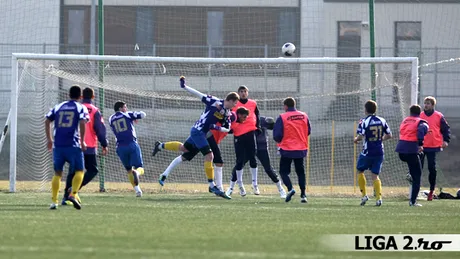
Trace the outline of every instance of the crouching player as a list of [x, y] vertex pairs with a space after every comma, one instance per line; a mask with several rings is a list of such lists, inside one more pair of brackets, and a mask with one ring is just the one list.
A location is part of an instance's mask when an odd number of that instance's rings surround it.
[[[281, 198], [286, 198], [286, 192], [282, 186], [281, 181], [280, 181], [271, 164], [268, 149], [268, 134], [267, 130], [273, 130], [275, 123], [274, 118], [268, 117], [260, 116], [260, 123], [261, 133], [256, 136], [256, 144], [257, 148], [256, 155], [259, 160], [263, 166], [266, 173], [270, 178], [276, 185], [278, 189]], [[225, 193], [230, 197], [237, 182], [236, 166], [234, 167], [232, 173], [232, 177], [230, 182], [230, 186]], [[246, 193], [243, 183], [238, 183], [240, 190], [240, 195], [244, 197]], [[244, 163], [249, 162], [247, 157]]]
[[364, 170], [370, 170], [372, 174], [373, 184], [376, 197], [376, 206], [381, 206], [382, 204], [381, 191], [382, 193], [381, 181], [379, 177], [384, 158], [384, 150], [383, 141], [392, 138], [392, 133], [385, 119], [375, 115], [377, 108], [377, 103], [370, 100], [365, 103], [365, 113], [366, 117], [360, 120], [357, 130], [357, 135], [354, 140], [355, 145], [356, 144], [363, 140], [363, 150], [359, 156], [357, 164], [358, 182], [362, 195], [361, 202], [361, 206], [364, 206], [369, 199], [366, 190], [366, 178], [364, 174]]
[[117, 101], [114, 106], [115, 114], [110, 116], [109, 121], [110, 126], [116, 138], [116, 152], [120, 159], [123, 165], [127, 171], [129, 180], [133, 187], [136, 193], [136, 197], [142, 197], [142, 191], [139, 185], [139, 175], [145, 174], [144, 173], [142, 156], [140, 147], [137, 142], [136, 132], [133, 123], [136, 120], [145, 118], [146, 113], [142, 111], [138, 112], [128, 111], [126, 103], [121, 101]]

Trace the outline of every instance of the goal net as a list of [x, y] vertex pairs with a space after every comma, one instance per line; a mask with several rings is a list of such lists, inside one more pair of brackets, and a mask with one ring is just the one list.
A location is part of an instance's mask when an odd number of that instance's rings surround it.
[[[44, 127], [44, 116], [55, 104], [67, 100], [69, 87], [74, 84], [95, 89], [96, 96], [94, 104], [102, 110], [106, 123], [109, 116], [114, 113], [113, 106], [116, 100], [126, 101], [129, 110], [146, 112], [147, 117], [135, 124], [138, 140], [143, 154], [145, 173], [141, 179], [145, 191], [188, 192], [207, 192], [205, 175], [203, 169], [203, 159], [200, 154], [190, 162], [181, 163], [170, 175], [165, 186], [161, 190], [157, 181], [159, 175], [179, 153], [168, 151], [159, 152], [155, 157], [151, 156], [155, 141], [185, 141], [193, 124], [199, 117], [204, 107], [201, 101], [179, 87], [179, 75], [187, 76], [187, 84], [201, 92], [223, 98], [228, 92], [237, 90], [240, 85], [246, 85], [249, 89], [249, 97], [257, 101], [261, 115], [276, 118], [283, 112], [283, 100], [287, 97], [294, 97], [297, 101], [297, 108], [308, 113], [311, 122], [312, 130], [309, 155], [306, 159], [308, 190], [311, 194], [349, 194], [358, 193], [355, 173], [356, 159], [363, 146], [352, 144], [358, 120], [364, 116], [364, 104], [374, 92], [379, 106], [377, 113], [388, 121], [396, 139], [400, 122], [407, 113], [410, 104], [416, 102], [418, 58], [292, 58], [252, 59], [165, 58], [120, 56], [94, 56], [31, 54], [17, 54], [17, 77], [13, 78], [12, 88], [13, 97], [17, 91], [17, 103], [12, 98], [12, 124], [11, 141], [16, 143], [16, 154], [11, 150], [11, 186], [19, 191], [47, 191], [53, 174], [52, 155], [47, 151]], [[122, 191], [131, 189], [124, 169], [116, 154], [114, 136], [108, 127], [109, 154], [100, 161], [101, 186], [107, 189]], [[381, 177], [388, 194], [407, 193], [406, 169], [394, 152], [396, 140], [385, 142], [386, 155]], [[224, 161], [224, 186], [228, 186], [235, 159], [233, 136], [229, 135], [220, 145]], [[276, 194], [276, 188], [259, 164], [259, 184], [263, 194]], [[278, 174], [279, 158], [276, 153], [276, 145], [269, 130], [269, 152], [273, 166]], [[371, 63], [375, 64], [376, 86], [371, 88]], [[245, 167], [244, 182], [250, 185], [251, 181], [248, 165]], [[98, 185], [96, 177], [92, 188], [97, 190]]]

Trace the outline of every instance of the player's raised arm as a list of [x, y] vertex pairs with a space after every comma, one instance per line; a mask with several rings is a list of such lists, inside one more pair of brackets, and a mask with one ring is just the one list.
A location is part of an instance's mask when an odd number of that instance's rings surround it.
[[201, 99], [204, 99], [202, 98], [206, 97], [208, 96], [204, 94], [195, 89], [190, 87], [185, 84], [185, 78], [186, 77], [182, 76], [180, 78], [180, 84], [181, 88], [185, 89], [186, 90], [190, 93], [195, 95]]

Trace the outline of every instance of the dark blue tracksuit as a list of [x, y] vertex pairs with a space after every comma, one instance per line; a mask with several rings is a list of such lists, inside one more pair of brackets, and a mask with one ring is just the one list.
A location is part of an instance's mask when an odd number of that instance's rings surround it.
[[[271, 165], [270, 158], [268, 150], [268, 137], [267, 130], [273, 129], [273, 125], [268, 125], [265, 120], [266, 118], [260, 115], [260, 119], [261, 133], [256, 136], [256, 144], [257, 148], [256, 155], [259, 160], [264, 168], [266, 173], [274, 183], [279, 182], [279, 179]], [[232, 171], [232, 176], [231, 181], [237, 181], [236, 170], [235, 166]], [[249, 158], [246, 158], [244, 164], [249, 161]]]
[[[295, 169], [296, 173], [298, 177], [299, 187], [301, 191], [301, 197], [305, 196], [306, 183], [305, 166], [305, 161], [304, 161], [308, 151], [306, 150], [298, 150], [288, 151], [280, 149], [280, 156], [281, 154], [280, 163], [280, 174], [284, 184], [285, 184], [289, 192], [293, 189], [291, 180], [289, 176], [291, 168], [292, 161], [294, 161]], [[273, 137], [276, 142], [279, 143], [283, 140], [284, 129], [283, 122], [280, 115], [277, 119], [273, 131]], [[311, 128], [309, 120], [308, 123], [308, 136], [311, 132]], [[295, 111], [295, 108], [289, 108], [288, 111]]]
[[[429, 173], [428, 180], [429, 178], [430, 187], [430, 191], [434, 191], [436, 183], [437, 170], [436, 169], [436, 153], [441, 151], [440, 147], [436, 148], [424, 148], [424, 152], [420, 155], [422, 169], [423, 170], [425, 157], [427, 158], [427, 161]], [[440, 131], [443, 136], [443, 141], [449, 143], [450, 141], [450, 127], [444, 117], [441, 117], [441, 121], [440, 125], [441, 125]], [[434, 112], [434, 109], [430, 111], [424, 111], [427, 116], [431, 116]]]
[[[420, 189], [422, 169], [421, 163], [420, 161], [419, 146], [423, 146], [424, 138], [428, 131], [428, 126], [425, 121], [421, 121], [418, 126], [417, 131], [417, 137], [418, 141], [411, 141], [399, 140], [397, 144], [395, 152], [399, 153], [399, 156], [401, 160], [407, 163], [412, 180], [411, 204], [415, 204]], [[419, 117], [419, 115], [410, 115], [415, 117]]]

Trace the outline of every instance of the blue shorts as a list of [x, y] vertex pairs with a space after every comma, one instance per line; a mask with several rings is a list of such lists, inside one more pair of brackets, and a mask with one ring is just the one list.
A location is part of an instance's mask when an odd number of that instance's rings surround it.
[[64, 164], [67, 162], [69, 163], [69, 167], [75, 169], [75, 171], [84, 171], [84, 157], [81, 148], [77, 147], [55, 147], [53, 150], [53, 160], [54, 168], [55, 172], [62, 172], [64, 168]]
[[134, 142], [130, 144], [125, 146], [118, 146], [116, 150], [116, 152], [126, 170], [132, 170], [133, 167], [138, 168], [143, 167], [143, 163], [141, 151], [140, 146], [136, 143]]
[[186, 142], [193, 145], [195, 147], [200, 150], [204, 148], [209, 148], [209, 144], [206, 137], [206, 134], [201, 131], [196, 129], [197, 128], [192, 128], [190, 134], [191, 135], [187, 138]]
[[384, 156], [365, 156], [361, 154], [360, 155], [357, 162], [357, 170], [363, 172], [366, 170], [370, 170], [371, 172], [375, 174], [379, 174], [381, 170], [384, 158]]

